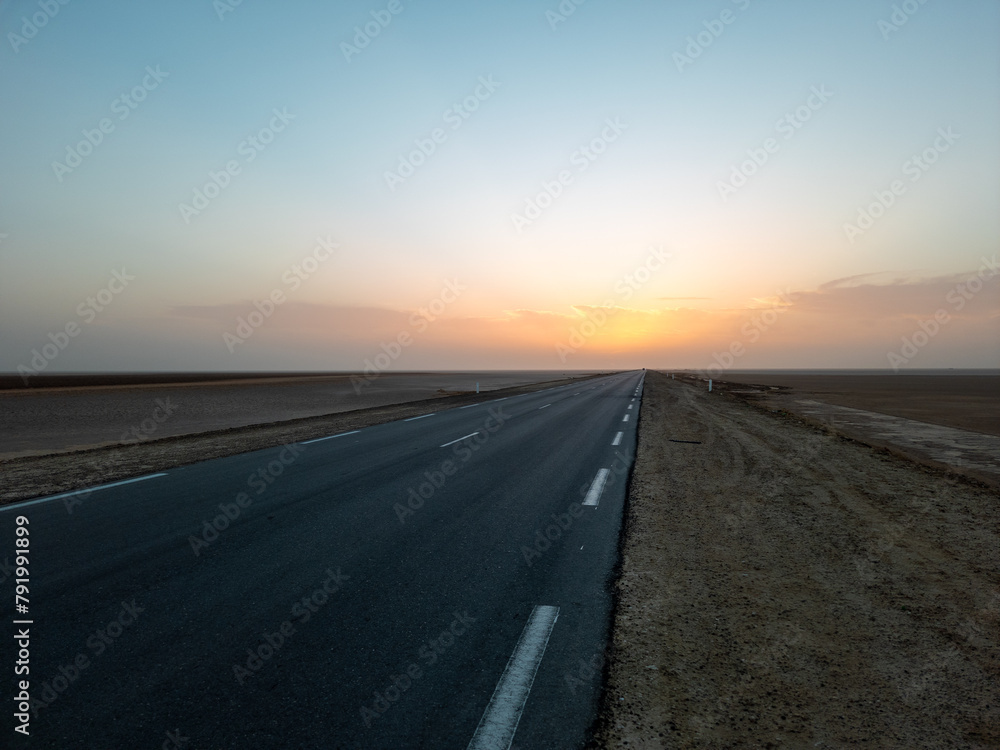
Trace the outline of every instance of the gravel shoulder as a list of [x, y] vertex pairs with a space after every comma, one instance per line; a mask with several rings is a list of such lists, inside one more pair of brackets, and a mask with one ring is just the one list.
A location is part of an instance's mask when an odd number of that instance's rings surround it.
[[0, 505], [26, 499], [73, 491], [156, 472], [179, 466], [329, 435], [498, 398], [511, 396], [603, 376], [593, 374], [493, 390], [484, 393], [447, 396], [310, 417], [88, 449], [47, 455], [19, 457], [0, 461]]
[[771, 747], [976, 748], [1000, 747], [1000, 497], [989, 488], [924, 467], [785, 416], [774, 414], [722, 394], [710, 394], [656, 372], [648, 372], [640, 416], [638, 453], [630, 487], [604, 702], [593, 746], [605, 748]]

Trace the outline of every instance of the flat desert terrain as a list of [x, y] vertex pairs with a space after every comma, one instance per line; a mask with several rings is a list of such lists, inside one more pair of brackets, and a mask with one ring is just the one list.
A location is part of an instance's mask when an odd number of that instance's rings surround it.
[[[992, 371], [967, 372], [937, 371], [933, 374], [845, 373], [838, 374], [748, 373], [726, 373], [724, 379], [713, 380], [713, 391], [757, 403], [777, 412], [790, 413], [843, 435], [925, 464], [967, 476], [1000, 488], [1000, 375]], [[675, 375], [698, 388], [707, 388], [704, 378], [688, 373]]]
[[607, 686], [595, 748], [983, 748], [1000, 746], [1000, 494], [974, 482], [932, 470], [725, 392], [708, 393], [703, 385], [648, 372], [640, 416], [638, 451], [628, 497], [612, 644], [604, 660]]
[[775, 388], [769, 398], [777, 403], [790, 406], [797, 400], [807, 399], [992, 435], [1000, 437], [1000, 374], [990, 371], [977, 374], [949, 374], [946, 370], [933, 374], [889, 373], [867, 374], [807, 374], [734, 372], [720, 373], [719, 381], [770, 386]]
[[30, 380], [32, 388], [20, 388], [21, 378], [0, 379], [0, 430], [0, 459], [122, 443], [142, 442], [153, 439], [277, 422], [422, 400], [452, 394], [475, 392], [477, 381], [482, 392], [584, 374], [579, 372], [527, 371], [495, 371], [491, 372], [443, 372], [385, 373], [366, 381], [352, 380], [351, 374], [280, 376], [229, 375], [208, 377], [188, 374], [75, 376], [49, 376]]
[[[649, 371], [639, 414], [639, 444], [628, 496], [611, 646], [579, 669], [581, 674], [603, 669], [607, 687], [593, 747], [620, 748], [811, 747], [987, 748], [1000, 746], [1000, 491], [968, 478], [914, 462], [842, 435], [859, 427], [845, 418], [799, 418], [811, 409], [837, 409], [995, 440], [996, 435], [971, 431], [971, 408], [950, 427], [858, 409], [878, 403], [899, 413], [934, 416], [921, 402], [952, 391], [955, 404], [971, 397], [983, 411], [997, 408], [988, 377], [970, 384], [943, 380], [910, 381], [913, 389], [902, 399], [876, 380], [847, 382], [825, 376], [753, 376], [754, 386], [727, 380], [709, 394], [702, 380]], [[518, 384], [478, 396], [468, 393], [460, 377], [423, 380], [435, 397], [184, 435], [154, 434], [147, 439], [69, 452], [2, 459], [0, 502], [64, 492], [200, 460], [298, 441], [558, 384], [559, 373], [546, 373], [547, 382]], [[268, 417], [284, 414], [285, 385], [248, 382], [218, 386], [264, 400]], [[303, 400], [328, 384], [292, 382]], [[161, 396], [158, 388], [139, 389], [136, 404]], [[955, 448], [939, 457], [956, 464], [964, 454]], [[52, 390], [70, 401], [79, 394]]]

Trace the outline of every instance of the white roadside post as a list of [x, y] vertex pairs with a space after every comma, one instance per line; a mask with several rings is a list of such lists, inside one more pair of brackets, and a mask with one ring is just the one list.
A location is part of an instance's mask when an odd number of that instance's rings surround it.
[[708, 391], [711, 392], [712, 392], [712, 379], [709, 379], [708, 384]]

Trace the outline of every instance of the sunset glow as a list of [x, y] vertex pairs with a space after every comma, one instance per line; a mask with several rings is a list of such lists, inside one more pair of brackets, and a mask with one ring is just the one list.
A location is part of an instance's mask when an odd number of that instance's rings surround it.
[[[1000, 145], [1000, 6], [987, 0], [921, 5], [897, 27], [891, 3], [769, 4], [737, 0], [716, 5], [570, 4], [573, 13], [525, 2], [453, 7], [402, 3], [370, 39], [382, 6], [235, 5], [222, 12], [208, 0], [169, 6], [69, 3], [30, 39], [22, 29], [35, 4], [0, 2], [5, 41], [1, 92], [5, 106], [0, 219], [3, 361], [5, 371], [314, 369], [355, 370], [407, 335], [391, 369], [708, 367], [731, 354], [743, 368], [889, 367], [914, 335], [922, 342], [900, 367], [1000, 367], [997, 266]], [[135, 277], [122, 291], [91, 307], [116, 271]]]

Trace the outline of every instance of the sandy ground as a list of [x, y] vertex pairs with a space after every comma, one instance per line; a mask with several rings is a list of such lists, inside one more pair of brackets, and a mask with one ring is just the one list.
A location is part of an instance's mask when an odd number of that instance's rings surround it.
[[[1000, 490], [1000, 377], [989, 375], [963, 376], [942, 375], [926, 376], [903, 376], [899, 386], [885, 385], [896, 381], [893, 375], [816, 375], [755, 376], [742, 381], [713, 379], [713, 391], [756, 403], [777, 412], [789, 412], [811, 423], [829, 427], [839, 434], [948, 472], [973, 478]], [[706, 378], [683, 373], [675, 377], [700, 389], [707, 389]], [[840, 405], [844, 402], [871, 405], [878, 411]], [[918, 414], [923, 420], [904, 417], [899, 414]], [[995, 425], [983, 418], [994, 414], [997, 421]]]
[[953, 478], [721, 393], [713, 394], [650, 371], [640, 414], [638, 455], [631, 483], [604, 704], [594, 748], [854, 748], [1000, 748], [1000, 494], [968, 481]]
[[978, 374], [954, 374], [948, 371], [938, 371], [934, 374], [917, 374], [911, 373], [847, 374], [747, 373], [728, 371], [719, 375], [718, 379], [727, 382], [773, 386], [768, 398], [775, 406], [790, 406], [800, 400], [811, 400], [992, 435], [1000, 437], [1000, 376], [993, 371], [984, 371]]
[[789, 410], [812, 421], [828, 424], [839, 434], [858, 439], [871, 446], [886, 448], [895, 453], [955, 473], [971, 477], [1000, 489], [1000, 437], [967, 430], [961, 430], [949, 427], [805, 399], [800, 399], [789, 405]]
[[471, 393], [385, 405], [326, 415], [170, 437], [164, 437], [61, 453], [0, 459], [0, 504], [77, 490], [196, 462], [324, 436], [500, 397], [530, 392], [596, 376], [591, 375], [497, 389], [481, 395]]
[[[457, 393], [474, 393], [478, 382], [481, 392], [586, 374], [579, 372], [525, 371], [495, 371], [491, 372], [457, 372], [383, 373], [362, 381], [347, 374], [288, 377], [258, 377], [248, 376], [190, 382], [194, 374], [57, 376], [32, 380], [32, 387], [17, 389], [21, 379], [6, 378], [8, 389], [0, 391], [0, 459], [65, 451], [255, 425], [415, 401]], [[76, 382], [87, 387], [71, 387]]]

